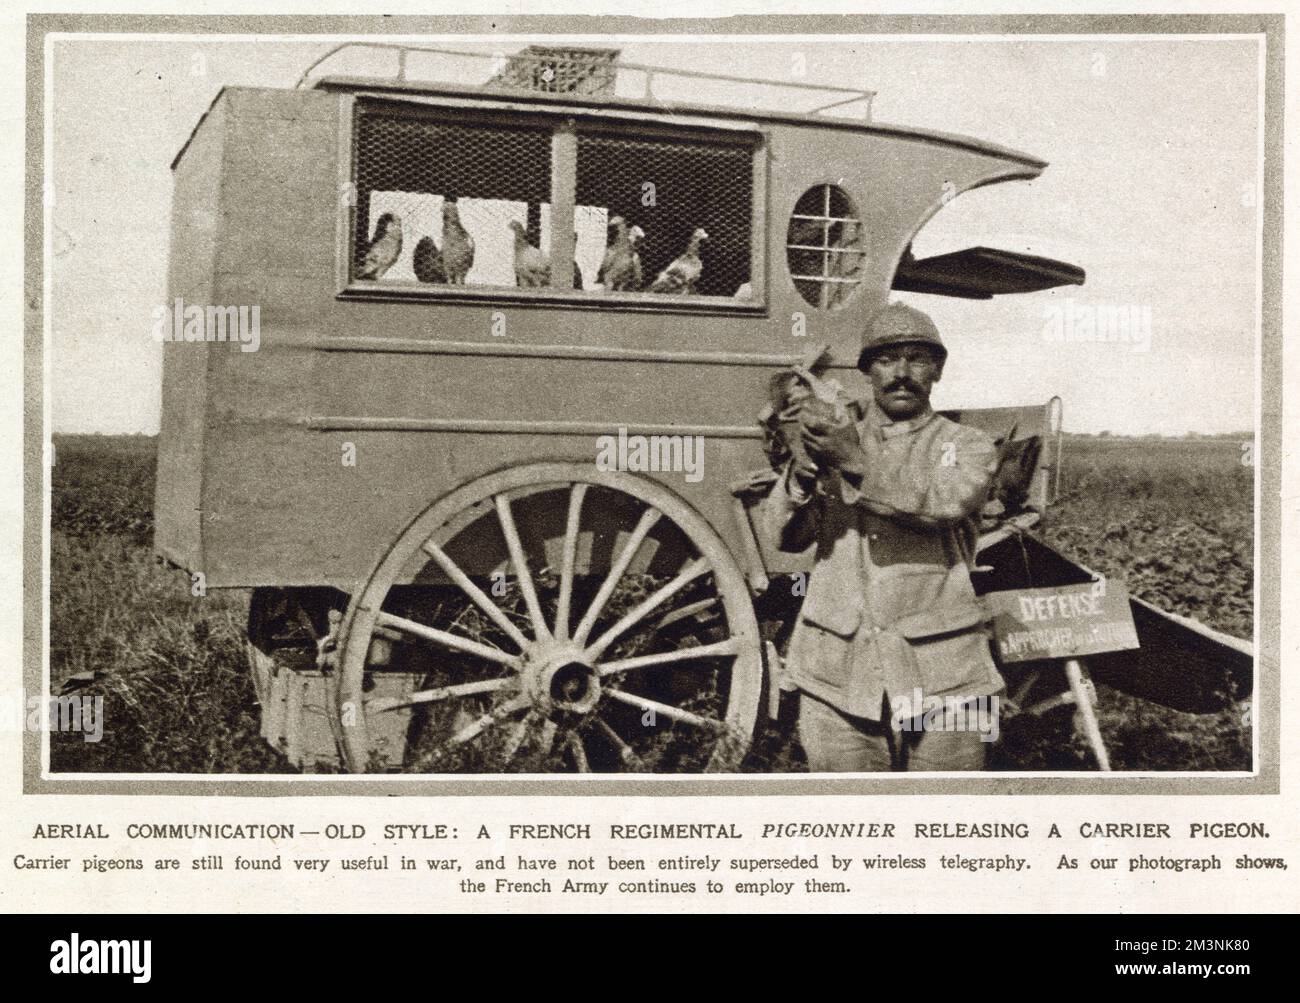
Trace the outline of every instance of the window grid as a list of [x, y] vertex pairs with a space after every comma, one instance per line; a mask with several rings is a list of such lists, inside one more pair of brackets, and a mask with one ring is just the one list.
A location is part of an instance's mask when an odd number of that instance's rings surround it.
[[787, 262], [794, 285], [808, 304], [824, 309], [837, 309], [845, 304], [861, 282], [866, 256], [863, 240], [863, 225], [846, 193], [833, 184], [822, 184], [809, 189], [796, 204], [787, 234]]

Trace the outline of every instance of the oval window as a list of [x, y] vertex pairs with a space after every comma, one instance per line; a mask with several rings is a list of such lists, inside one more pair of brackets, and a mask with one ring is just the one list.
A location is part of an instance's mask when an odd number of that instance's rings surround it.
[[866, 261], [863, 226], [848, 195], [835, 185], [824, 184], [812, 187], [800, 197], [794, 208], [787, 233], [787, 261], [793, 283], [805, 301], [816, 307], [834, 309], [844, 306], [861, 283]]

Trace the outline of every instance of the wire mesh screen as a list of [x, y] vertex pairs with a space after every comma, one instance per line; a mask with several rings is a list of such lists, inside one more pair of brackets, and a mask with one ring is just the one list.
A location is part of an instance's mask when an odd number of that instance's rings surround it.
[[841, 188], [825, 183], [809, 189], [796, 203], [787, 234], [787, 261], [794, 286], [809, 304], [822, 308], [836, 308], [844, 305], [861, 282], [866, 260], [863, 226], [849, 197]]
[[[552, 269], [550, 259], [552, 227], [552, 149], [557, 122], [551, 119], [507, 124], [442, 120], [421, 109], [362, 113], [355, 134], [356, 205], [351, 258], [351, 279], [431, 286], [570, 287], [566, 269]], [[561, 172], [558, 184], [574, 184], [572, 289], [601, 294], [623, 291], [752, 299], [753, 146], [728, 138], [652, 139], [602, 133], [578, 135], [575, 173]]]
[[445, 285], [544, 285], [550, 282], [542, 251], [549, 243], [551, 183], [551, 127], [450, 123], [406, 112], [398, 114], [362, 114], [355, 133], [356, 208], [352, 263], [353, 279]]
[[724, 142], [580, 135], [578, 139], [576, 193], [577, 263], [589, 290], [750, 298], [754, 151], [749, 145]]

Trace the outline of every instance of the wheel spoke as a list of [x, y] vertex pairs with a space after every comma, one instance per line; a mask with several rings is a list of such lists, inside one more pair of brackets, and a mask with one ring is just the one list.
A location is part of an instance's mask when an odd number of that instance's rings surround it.
[[580, 645], [585, 643], [590, 632], [604, 607], [650, 530], [662, 515], [657, 509], [651, 507], [646, 510], [629, 536], [623, 548], [611, 566], [609, 571], [573, 636], [573, 640]]
[[609, 662], [599, 666], [599, 674], [603, 677], [634, 669], [695, 659], [716, 657], [736, 654], [739, 648], [738, 642], [733, 637], [729, 639], [711, 644], [677, 649], [669, 651], [632, 657]]
[[555, 737], [557, 730], [557, 723], [552, 719], [548, 717], [543, 720], [540, 734], [539, 747], [543, 756], [549, 756], [554, 743]]
[[427, 640], [445, 647], [514, 668], [519, 665], [519, 657], [464, 637], [382, 611], [378, 616], [378, 624]]
[[468, 742], [501, 720], [529, 706], [531, 702], [527, 696], [520, 695], [486, 713], [451, 736], [446, 743], [446, 747], [454, 747]]
[[620, 636], [693, 580], [710, 569], [709, 562], [703, 558], [697, 558], [689, 563], [675, 578], [644, 599], [622, 617], [585, 651], [586, 657], [594, 661]]
[[460, 729], [444, 742], [420, 758], [411, 769], [418, 771], [423, 769], [435, 761], [448, 751], [472, 740], [496, 724], [531, 705], [530, 699], [525, 695], [520, 695], [494, 708]]
[[535, 637], [540, 640], [551, 639], [551, 634], [545, 622], [512, 513], [508, 497], [503, 493], [495, 496], [494, 500], [499, 520], [507, 546], [513, 568], [526, 604]]
[[567, 744], [577, 772], [588, 774], [591, 770], [583, 741], [578, 732], [574, 731], [569, 733]]
[[575, 483], [571, 488], [563, 549], [561, 571], [554, 634], [559, 640], [567, 640], [569, 636], [570, 618], [570, 607], [582, 504], [589, 486], [586, 482]]
[[413, 692], [404, 697], [377, 697], [365, 702], [368, 711], [382, 712], [401, 707], [430, 703], [517, 687], [518, 681], [516, 677], [501, 677], [496, 678], [446, 686], [433, 689]]
[[606, 689], [605, 694], [612, 699], [640, 709], [662, 715], [670, 720], [712, 730], [724, 730], [725, 723], [715, 718], [706, 717], [623, 690]]
[[503, 763], [508, 764], [513, 761], [523, 743], [529, 728], [536, 720], [536, 711], [531, 711], [520, 719], [510, 731], [505, 741], [502, 751]]
[[433, 558], [444, 572], [465, 592], [478, 608], [503, 630], [522, 651], [528, 649], [529, 641], [518, 628], [505, 614], [497, 604], [482, 591], [446, 553], [431, 540], [427, 540], [422, 545], [422, 549]]
[[624, 765], [636, 770], [644, 769], [644, 763], [631, 747], [603, 718], [593, 717], [594, 724], [605, 736], [617, 751], [620, 759]]
[[654, 633], [661, 633], [670, 627], [684, 620], [697, 616], [718, 603], [718, 595], [708, 597], [708, 598], [690, 603], [666, 613], [653, 627]]

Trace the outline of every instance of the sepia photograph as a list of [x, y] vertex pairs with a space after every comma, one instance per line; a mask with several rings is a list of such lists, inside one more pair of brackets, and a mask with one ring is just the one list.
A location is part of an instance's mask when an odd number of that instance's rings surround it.
[[724, 783], [829, 783], [831, 778], [1013, 785], [1038, 780], [1161, 785], [1259, 777], [1262, 722], [1279, 711], [1258, 659], [1261, 528], [1264, 297], [1282, 269], [1265, 255], [1265, 37], [1191, 17], [1185, 31], [942, 31], [845, 34], [833, 20], [664, 29], [514, 32], [326, 33], [300, 17], [268, 33], [190, 31], [175, 17], [155, 30], [39, 33], [41, 142], [28, 164], [41, 190], [39, 434], [44, 445], [43, 641], [25, 711], [48, 715], [27, 774], [47, 786], [170, 777], [315, 785], [445, 778], [463, 792], [503, 778], [591, 792], [707, 774]]

